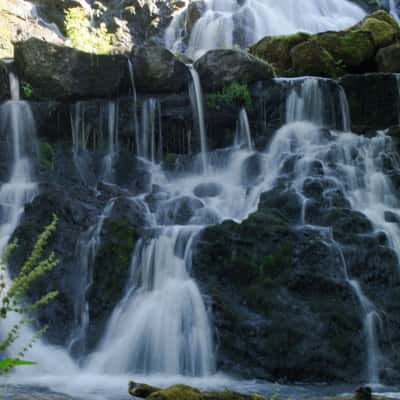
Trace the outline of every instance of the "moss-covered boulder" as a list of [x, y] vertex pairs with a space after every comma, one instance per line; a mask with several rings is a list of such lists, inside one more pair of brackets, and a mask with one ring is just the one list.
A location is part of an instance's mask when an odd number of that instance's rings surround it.
[[308, 41], [295, 46], [291, 51], [291, 56], [293, 64], [293, 68], [295, 75], [314, 76], [318, 76], [335, 78], [343, 74], [343, 69], [338, 64], [329, 52], [314, 41]]
[[209, 51], [195, 62], [195, 67], [198, 72], [204, 89], [207, 90], [219, 90], [225, 87], [233, 81], [249, 84], [258, 81], [272, 79], [275, 75], [273, 67], [268, 63], [249, 54], [247, 52], [235, 49], [219, 49]]
[[379, 50], [376, 57], [376, 61], [378, 65], [379, 72], [388, 73], [400, 73], [400, 42], [386, 47]]
[[0, 62], [0, 102], [7, 98], [9, 95], [9, 86], [8, 71], [6, 65]]
[[200, 391], [192, 387], [185, 385], [175, 385], [163, 390], [158, 391], [151, 394], [151, 395], [145, 398], [148, 400], [202, 400], [202, 395]]
[[375, 18], [371, 16], [366, 18], [362, 24], [361, 29], [365, 31], [370, 32], [373, 38], [375, 44], [378, 48], [390, 45], [395, 41], [398, 31], [389, 23], [381, 19]]
[[270, 63], [275, 69], [275, 70], [278, 75], [284, 75], [292, 66], [292, 62], [290, 54], [291, 49], [301, 43], [306, 41], [310, 38], [310, 34], [300, 32], [292, 35], [270, 36], [265, 37], [255, 44], [250, 47], [249, 52], [253, 55]]
[[201, 392], [200, 390], [186, 385], [175, 385], [165, 389], [160, 389], [144, 384], [129, 382], [129, 393], [133, 396], [140, 398], [144, 398], [148, 400], [268, 400], [264, 397], [257, 394], [244, 394], [228, 390], [220, 391]]
[[358, 67], [372, 59], [374, 57], [376, 50], [375, 42], [371, 33], [367, 31], [359, 30], [345, 30], [347, 31], [335, 32], [326, 32], [314, 35], [312, 39], [314, 41], [320, 46], [329, 52], [332, 57], [337, 61], [342, 61], [346, 67]]
[[110, 97], [119, 93], [124, 76], [127, 63], [125, 57], [119, 56], [97, 55], [89, 54], [72, 48], [51, 43], [35, 38], [31, 38], [26, 41], [18, 42], [15, 46], [15, 55], [16, 65], [21, 79], [30, 84], [36, 99], [56, 99], [65, 100], [87, 98], [95, 98]]

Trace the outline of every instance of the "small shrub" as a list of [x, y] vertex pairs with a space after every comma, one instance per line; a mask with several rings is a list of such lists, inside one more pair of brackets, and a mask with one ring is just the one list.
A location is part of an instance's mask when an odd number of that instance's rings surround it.
[[66, 10], [65, 25], [67, 36], [73, 47], [86, 52], [96, 54], [109, 54], [111, 50], [112, 35], [108, 31], [104, 23], [101, 23], [99, 27], [97, 28], [92, 27], [86, 10], [81, 7], [74, 7]]
[[224, 88], [220, 92], [214, 93], [207, 95], [207, 106], [211, 109], [219, 110], [223, 107], [227, 107], [234, 106], [244, 107], [249, 111], [252, 107], [252, 100], [248, 85], [237, 82], [232, 82]]
[[41, 144], [41, 164], [44, 169], [51, 170], [53, 169], [54, 161], [54, 152], [53, 147], [48, 143], [46, 142]]
[[24, 81], [23, 83], [22, 81], [22, 88], [23, 96], [25, 99], [29, 99], [33, 98], [33, 94], [34, 96], [32, 85], [29, 83]]
[[41, 277], [53, 269], [59, 263], [53, 252], [46, 256], [43, 255], [49, 239], [55, 230], [58, 220], [54, 214], [52, 221], [39, 236], [37, 241], [34, 246], [31, 254], [23, 264], [18, 275], [13, 281], [11, 286], [7, 287], [5, 278], [7, 261], [10, 254], [17, 246], [16, 239], [5, 248], [1, 261], [0, 270], [0, 319], [6, 319], [10, 313], [16, 313], [21, 316], [20, 320], [5, 334], [5, 338], [0, 344], [0, 373], [7, 373], [13, 368], [22, 365], [31, 365], [35, 362], [22, 360], [26, 352], [32, 347], [34, 343], [47, 329], [47, 327], [43, 328], [34, 335], [30, 342], [25, 344], [15, 357], [4, 357], [5, 353], [9, 350], [10, 346], [15, 343], [23, 326], [29, 324], [35, 320], [29, 315], [55, 298], [59, 294], [55, 291], [49, 292], [41, 297], [32, 304], [27, 305], [24, 300], [27, 292], [32, 285]]

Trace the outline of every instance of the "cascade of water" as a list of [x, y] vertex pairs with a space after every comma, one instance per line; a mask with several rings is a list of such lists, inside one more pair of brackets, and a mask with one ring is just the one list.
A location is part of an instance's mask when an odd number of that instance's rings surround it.
[[93, 272], [92, 267], [95, 260], [101, 241], [100, 235], [102, 230], [105, 219], [110, 215], [114, 202], [112, 198], [108, 203], [99, 217], [96, 223], [83, 233], [78, 243], [77, 250], [77, 259], [79, 263], [82, 276], [79, 281], [79, 286], [77, 290], [74, 313], [75, 319], [75, 328], [71, 336], [68, 347], [68, 351], [72, 354], [81, 357], [85, 356], [86, 350], [87, 333], [89, 325], [89, 305], [85, 297], [93, 282]]
[[[208, 50], [215, 48], [227, 48], [237, 45], [245, 47], [268, 35], [278, 35], [295, 33], [301, 31], [313, 33], [324, 31], [345, 29], [356, 23], [364, 17], [365, 13], [361, 8], [346, 0], [309, 0], [303, 3], [296, 0], [284, 0], [277, 2], [273, 0], [249, 0], [242, 2], [235, 0], [205, 0], [206, 10], [197, 21], [191, 31], [186, 53], [193, 58], [197, 58]], [[175, 17], [166, 32], [165, 37], [166, 46], [174, 51], [185, 51], [186, 18], [187, 8]]]
[[[150, 98], [143, 101], [142, 108], [141, 129], [138, 148], [138, 156], [153, 162], [161, 161], [162, 157], [162, 138], [161, 115], [161, 106], [159, 100], [154, 98]], [[158, 129], [158, 135], [156, 134]]]
[[[134, 291], [130, 290], [115, 311], [109, 325], [100, 350], [90, 361], [89, 368], [100, 372], [117, 373], [135, 372], [140, 373], [165, 373], [173, 375], [181, 374], [193, 376], [202, 376], [211, 374], [214, 370], [212, 337], [207, 314], [199, 289], [188, 273], [188, 266], [193, 239], [199, 231], [198, 227], [163, 227], [157, 237], [145, 242], [139, 242], [136, 255], [133, 259], [132, 268]], [[134, 319], [134, 325], [130, 322]]]
[[237, 125], [235, 137], [235, 146], [244, 146], [247, 150], [252, 151], [254, 150], [251, 134], [250, 126], [247, 113], [245, 108], [241, 108], [239, 112], [238, 122]]
[[107, 182], [114, 182], [114, 168], [113, 164], [118, 154], [119, 147], [118, 140], [119, 133], [118, 126], [118, 107], [116, 101], [108, 101], [106, 105], [106, 111], [104, 114], [107, 124], [107, 152], [103, 159], [103, 166], [102, 179]]
[[[19, 83], [16, 76], [10, 73], [10, 79], [12, 100], [4, 103], [0, 106], [0, 136], [8, 139], [12, 147], [10, 163], [11, 167], [9, 180], [0, 187], [0, 213], [1, 217], [0, 234], [0, 254], [3, 252], [11, 236], [17, 227], [24, 210], [25, 205], [31, 202], [38, 193], [38, 186], [34, 179], [31, 158], [37, 150], [36, 141], [36, 125], [29, 104], [19, 100]], [[41, 340], [35, 344], [34, 349], [29, 351], [28, 357], [41, 363], [41, 370], [56, 371], [58, 366], [64, 364], [66, 370], [74, 367], [71, 361], [61, 350], [47, 346]], [[35, 333], [30, 327], [23, 325], [19, 332], [19, 338], [10, 348], [12, 355], [16, 354], [31, 341]], [[2, 328], [2, 333], [7, 332], [20, 322], [21, 315], [11, 313], [1, 324]], [[12, 283], [11, 278], [6, 270], [5, 278], [6, 290]]]
[[286, 103], [286, 122], [305, 121], [310, 121], [322, 127], [334, 128], [343, 131], [350, 131], [351, 125], [349, 108], [346, 96], [342, 87], [330, 80], [320, 78], [308, 77], [304, 78], [290, 80], [291, 90]]
[[[400, 230], [397, 225], [386, 221], [385, 216], [389, 212], [399, 215], [400, 205], [397, 200], [389, 178], [385, 175], [382, 159], [391, 150], [391, 142], [389, 138], [381, 134], [374, 138], [361, 137], [350, 133], [331, 133], [329, 137], [314, 125], [307, 122], [296, 122], [285, 126], [276, 134], [268, 153], [268, 169], [275, 178], [280, 176], [279, 169], [290, 159], [295, 159], [295, 176], [291, 185], [299, 194], [301, 198], [308, 198], [303, 192], [304, 182], [312, 177], [311, 168], [314, 161], [321, 163], [324, 178], [335, 184], [351, 205], [352, 209], [359, 211], [366, 215], [378, 230], [385, 232], [392, 247], [399, 256], [400, 244]], [[379, 377], [382, 359], [379, 348], [377, 335], [379, 331], [380, 317], [376, 307], [363, 291], [359, 282], [348, 275], [345, 259], [343, 255], [344, 278], [352, 289], [361, 306], [366, 336], [368, 379], [370, 383], [379, 383]], [[326, 228], [314, 226], [315, 229], [327, 230]], [[302, 222], [307, 225], [307, 215]], [[320, 176], [314, 179], [321, 180]], [[340, 246], [336, 244], [341, 253]]]
[[389, 0], [389, 6], [390, 14], [395, 18], [397, 22], [400, 22], [399, 12], [398, 9], [398, 4], [396, 0]]
[[200, 139], [201, 151], [201, 157], [203, 172], [207, 172], [208, 168], [207, 153], [207, 136], [205, 120], [204, 113], [204, 102], [202, 89], [200, 79], [198, 74], [193, 65], [189, 65], [189, 69], [192, 77], [192, 80], [189, 87], [189, 93], [191, 101], [193, 111], [197, 122]]
[[132, 62], [128, 57], [128, 68], [131, 86], [132, 96], [133, 106], [134, 128], [135, 135], [136, 153], [139, 154], [140, 148], [140, 131], [138, 119], [137, 104], [137, 95], [134, 74], [134, 70]]

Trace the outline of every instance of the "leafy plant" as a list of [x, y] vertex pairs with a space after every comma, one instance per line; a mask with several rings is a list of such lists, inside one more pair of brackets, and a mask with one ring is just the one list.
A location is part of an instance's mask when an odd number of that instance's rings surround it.
[[31, 348], [36, 340], [47, 330], [47, 325], [36, 333], [28, 344], [27, 342], [15, 357], [1, 357], [19, 338], [22, 327], [33, 322], [34, 318], [30, 316], [31, 313], [47, 304], [58, 295], [58, 291], [52, 291], [47, 293], [31, 304], [27, 305], [24, 300], [27, 293], [34, 282], [57, 266], [58, 262], [53, 252], [48, 255], [43, 255], [50, 237], [56, 229], [58, 219], [56, 215], [53, 215], [52, 221], [43, 231], [39, 236], [34, 246], [31, 254], [23, 264], [18, 275], [9, 286], [7, 285], [6, 270], [6, 265], [10, 254], [14, 251], [17, 246], [17, 240], [12, 241], [5, 249], [1, 260], [0, 271], [0, 319], [6, 319], [12, 312], [21, 316], [20, 320], [14, 324], [2, 342], [0, 342], [0, 373], [6, 373], [15, 367], [23, 365], [32, 365], [36, 363], [22, 359], [27, 351]]
[[252, 100], [250, 92], [248, 86], [244, 84], [234, 81], [222, 89], [222, 91], [214, 93], [207, 95], [207, 104], [210, 109], [220, 110], [223, 107], [236, 106], [240, 106], [244, 107], [249, 111], [252, 107]]
[[109, 54], [111, 50], [112, 35], [108, 31], [105, 24], [102, 22], [98, 28], [92, 27], [87, 11], [82, 7], [74, 7], [66, 10], [65, 25], [67, 36], [73, 47], [89, 53], [100, 54]]
[[25, 82], [22, 82], [22, 90], [24, 98], [29, 99], [33, 98], [33, 88], [31, 84], [27, 82], [23, 81]]
[[53, 169], [54, 161], [54, 152], [53, 147], [48, 143], [46, 142], [41, 144], [41, 163], [44, 169], [51, 170]]

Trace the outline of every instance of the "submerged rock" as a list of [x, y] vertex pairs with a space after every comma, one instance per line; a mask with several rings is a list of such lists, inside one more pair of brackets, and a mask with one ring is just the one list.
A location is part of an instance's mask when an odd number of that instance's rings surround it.
[[180, 61], [168, 50], [161, 47], [151, 46], [149, 47], [141, 47], [135, 48], [131, 57], [134, 66], [135, 80], [136, 87], [138, 91], [149, 93], [157, 93], [170, 92], [177, 93], [186, 89], [188, 85], [190, 75], [187, 67]]
[[273, 78], [275, 74], [271, 65], [243, 51], [231, 49], [227, 50], [223, 49], [217, 49], [208, 52], [195, 62], [195, 67], [201, 79], [202, 85], [205, 90], [218, 90], [224, 87], [228, 84], [234, 81], [247, 84], [262, 80], [267, 80]]
[[36, 38], [32, 38], [26, 41], [17, 43], [15, 47], [15, 53], [16, 65], [21, 79], [31, 85], [34, 99], [58, 99], [62, 100], [109, 97], [118, 94], [123, 80], [126, 66], [126, 59], [121, 56], [95, 55], [86, 53], [69, 47], [52, 44]]

